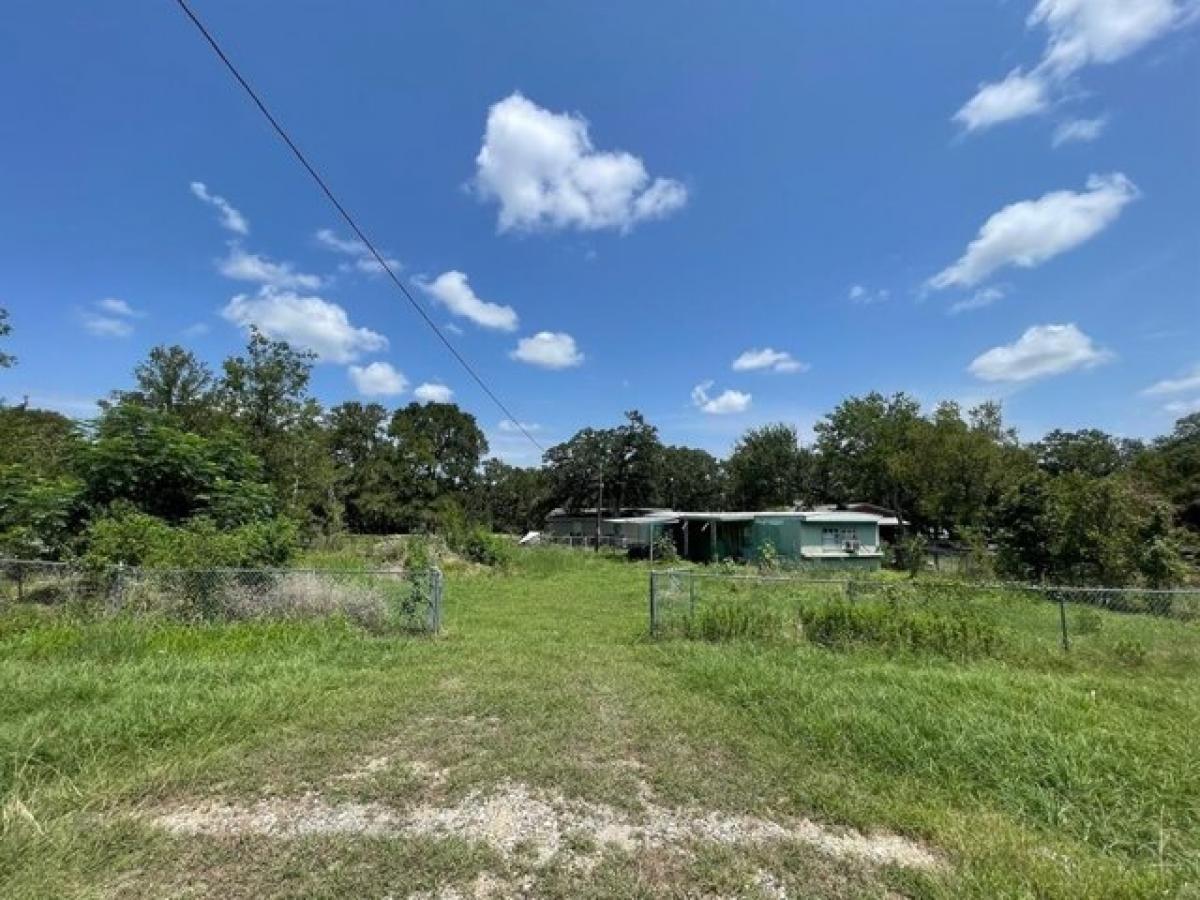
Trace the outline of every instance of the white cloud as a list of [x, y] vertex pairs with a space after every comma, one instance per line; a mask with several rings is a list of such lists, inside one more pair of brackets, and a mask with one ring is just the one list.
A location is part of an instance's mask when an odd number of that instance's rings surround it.
[[437, 383], [423, 383], [414, 390], [414, 395], [416, 399], [422, 402], [445, 403], [451, 402], [453, 398], [453, 390], [445, 385]]
[[346, 363], [354, 361], [363, 353], [375, 352], [386, 348], [388, 342], [384, 336], [365, 328], [353, 326], [346, 312], [341, 306], [317, 296], [303, 296], [297, 293], [266, 286], [255, 295], [236, 295], [220, 312], [226, 320], [243, 327], [255, 325], [267, 336], [286, 341], [296, 347], [312, 350], [322, 362]]
[[249, 225], [244, 216], [226, 200], [222, 197], [211, 193], [203, 182], [195, 181], [190, 184], [191, 192], [201, 200], [215, 207], [220, 214], [221, 224], [224, 228], [239, 235], [246, 236], [249, 232]]
[[499, 201], [499, 231], [574, 228], [582, 230], [617, 229], [625, 232], [640, 221], [668, 216], [684, 206], [689, 195], [681, 182], [663, 177], [651, 180], [641, 159], [626, 152], [594, 150], [587, 121], [578, 115], [550, 112], [516, 92], [490, 107], [483, 143], [476, 160], [477, 171], [473, 184], [480, 197]]
[[561, 369], [580, 365], [584, 360], [584, 355], [578, 351], [574, 338], [567, 333], [543, 331], [529, 337], [520, 339], [515, 350], [510, 355], [515, 359], [534, 365], [550, 369]]
[[1197, 363], [1180, 377], [1172, 379], [1164, 379], [1143, 390], [1142, 394], [1148, 396], [1158, 396], [1195, 391], [1200, 392], [1200, 363]]
[[196, 322], [186, 327], [183, 331], [184, 336], [189, 337], [200, 337], [208, 334], [211, 330], [211, 326], [205, 322]]
[[1005, 296], [1005, 291], [998, 287], [990, 286], [979, 289], [971, 295], [952, 304], [948, 310], [949, 314], [954, 315], [987, 307]]
[[936, 289], [951, 287], [973, 287], [1000, 268], [1011, 265], [1023, 268], [1032, 268], [1091, 239], [1115, 221], [1125, 206], [1139, 195], [1137, 189], [1122, 173], [1089, 176], [1084, 192], [1063, 190], [1046, 193], [1040, 198], [1013, 203], [992, 215], [983, 225], [960, 259], [930, 279], [926, 286]]
[[782, 373], [792, 373], [806, 371], [810, 368], [809, 364], [794, 359], [790, 353], [769, 348], [747, 350], [735, 359], [732, 365], [733, 371], [749, 371], [766, 369]]
[[1040, 0], [1026, 21], [1030, 27], [1043, 26], [1049, 31], [1049, 37], [1041, 68], [1060, 76], [1068, 75], [1087, 65], [1113, 63], [1133, 53], [1173, 28], [1185, 18], [1187, 4], [1168, 0]]
[[134, 309], [125, 301], [121, 299], [112, 297], [99, 300], [96, 305], [102, 311], [111, 315], [129, 318], [141, 317], [144, 314]]
[[452, 270], [441, 274], [431, 282], [418, 279], [415, 283], [426, 293], [442, 304], [453, 314], [467, 318], [483, 327], [506, 331], [515, 331], [518, 325], [518, 315], [512, 307], [487, 301], [477, 296], [470, 286], [466, 274]]
[[[339, 267], [344, 271], [352, 269], [368, 275], [376, 275], [384, 273], [385, 269], [362, 241], [355, 238], [342, 238], [330, 229], [319, 229], [315, 235], [316, 241], [324, 248], [352, 258]], [[386, 266], [395, 272], [402, 268], [402, 262], [384, 253], [383, 258]]]
[[750, 407], [753, 395], [739, 391], [728, 389], [715, 397], [710, 396], [709, 392], [715, 383], [709, 380], [695, 386], [692, 391], [691, 396], [693, 404], [702, 411], [708, 414], [719, 415], [739, 413], [744, 411]]
[[253, 282], [285, 290], [315, 290], [320, 287], [322, 282], [319, 276], [295, 271], [293, 264], [286, 262], [275, 262], [263, 256], [245, 251], [240, 247], [236, 245], [230, 247], [229, 255], [217, 263], [220, 273], [231, 279]]
[[1022, 73], [1020, 69], [1014, 69], [1000, 82], [982, 84], [975, 95], [956, 112], [953, 118], [970, 132], [1042, 111], [1048, 106], [1047, 87], [1038, 75]]
[[1200, 397], [1189, 400], [1182, 400], [1170, 402], [1164, 405], [1164, 410], [1169, 413], [1180, 416], [1185, 416], [1195, 412], [1200, 412]]
[[1195, 19], [1198, 7], [1194, 0], [1040, 0], [1027, 18], [1028, 28], [1043, 27], [1047, 32], [1047, 42], [1040, 61], [1028, 75], [1014, 69], [1003, 81], [981, 85], [977, 93], [953, 117], [969, 130], [975, 130], [1035, 113], [1045, 108], [1051, 93], [1061, 88], [1065, 81], [1087, 65], [1113, 63], [1135, 52], [1166, 33]]
[[130, 306], [126, 301], [112, 296], [95, 302], [92, 309], [83, 310], [80, 315], [83, 326], [88, 332], [98, 337], [128, 337], [135, 331], [131, 319], [139, 318], [144, 314]]
[[885, 301], [889, 299], [890, 295], [890, 291], [886, 289], [880, 289], [876, 291], [869, 290], [864, 286], [860, 284], [853, 284], [848, 291], [848, 297], [851, 302], [861, 305], [868, 305]]
[[404, 375], [387, 362], [373, 362], [365, 366], [352, 365], [348, 367], [350, 378], [361, 395], [370, 397], [381, 396], [393, 396], [401, 394], [406, 390], [408, 382]]
[[92, 312], [83, 312], [82, 317], [82, 322], [85, 329], [96, 337], [117, 337], [121, 338], [130, 336], [134, 330], [132, 325], [127, 319], [107, 316]]
[[1058, 147], [1066, 143], [1077, 142], [1089, 142], [1097, 139], [1103, 132], [1107, 124], [1107, 117], [1101, 116], [1096, 118], [1086, 119], [1073, 119], [1062, 122], [1056, 127], [1052, 139], [1052, 146]]
[[498, 423], [497, 427], [499, 431], [511, 434], [522, 434], [526, 432], [536, 432], [542, 430], [542, 425], [535, 423], [516, 423], [508, 419], [503, 419]]
[[1052, 324], [1029, 327], [1016, 342], [990, 349], [971, 362], [968, 368], [970, 373], [985, 381], [1000, 381], [1021, 382], [1082, 368], [1090, 368], [1113, 359], [1111, 353], [1096, 346], [1093, 341], [1073, 324], [1058, 325]]

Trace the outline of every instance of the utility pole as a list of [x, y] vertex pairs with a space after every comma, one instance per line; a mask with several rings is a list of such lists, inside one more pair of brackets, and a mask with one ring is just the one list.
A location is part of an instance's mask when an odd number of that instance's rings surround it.
[[599, 490], [596, 511], [595, 538], [595, 544], [594, 551], [598, 554], [600, 547], [601, 525], [601, 520], [603, 504], [603, 499], [604, 483], [602, 475], [599, 481]]

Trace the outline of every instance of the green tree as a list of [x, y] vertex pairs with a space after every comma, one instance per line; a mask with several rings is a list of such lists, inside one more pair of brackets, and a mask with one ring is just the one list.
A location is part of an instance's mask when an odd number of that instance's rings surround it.
[[56, 412], [20, 406], [0, 408], [0, 465], [20, 465], [38, 475], [53, 475], [70, 473], [75, 456], [82, 445], [82, 438], [76, 424], [66, 417]]
[[187, 430], [199, 431], [212, 425], [216, 409], [216, 385], [212, 371], [190, 351], [178, 345], [154, 347], [149, 353], [147, 359], [137, 365], [134, 371], [136, 386], [135, 390], [115, 393], [117, 403], [135, 403], [176, 417]]
[[548, 508], [544, 475], [541, 469], [512, 466], [494, 458], [484, 461], [478, 485], [478, 500], [474, 505], [495, 531], [519, 534], [540, 528]]
[[1052, 475], [1076, 472], [1097, 478], [1113, 474], [1122, 470], [1127, 466], [1132, 455], [1140, 448], [1137, 444], [1118, 440], [1098, 429], [1087, 429], [1070, 432], [1057, 429], [1050, 432], [1040, 441], [1030, 446], [1040, 467]]
[[327, 445], [321, 406], [307, 393], [315, 354], [294, 349], [284, 341], [272, 341], [252, 327], [245, 356], [226, 358], [216, 393], [220, 407], [246, 437], [249, 447], [263, 461], [267, 482], [272, 485], [287, 512], [303, 523], [308, 532], [327, 530], [337, 527], [341, 519], [336, 497], [333, 462]]
[[658, 480], [657, 498], [659, 504], [673, 509], [695, 511], [723, 509], [725, 494], [725, 476], [720, 461], [705, 450], [682, 446], [664, 447], [662, 453], [661, 474]]
[[482, 457], [487, 453], [488, 444], [474, 417], [451, 403], [412, 403], [394, 413], [388, 427], [388, 434], [394, 442], [393, 471], [398, 492], [403, 504], [401, 519], [407, 528], [434, 529], [460, 518], [476, 480]]
[[1140, 580], [1159, 582], [1169, 580], [1175, 564], [1164, 516], [1153, 498], [1143, 494], [1131, 480], [1118, 474], [1096, 479], [1075, 471], [1054, 477], [1037, 470], [1027, 476], [1004, 497], [994, 513], [995, 536], [999, 546], [999, 567], [1004, 573], [1018, 578], [1090, 585], [1121, 586]]
[[1170, 588], [1183, 584], [1188, 571], [1180, 550], [1180, 543], [1171, 525], [1169, 509], [1162, 504], [1154, 504], [1150, 516], [1140, 534], [1138, 567], [1144, 581], [1152, 588]]
[[733, 509], [760, 510], [790, 507], [800, 498], [804, 490], [803, 481], [807, 463], [806, 455], [800, 446], [796, 429], [784, 423], [779, 423], [748, 430], [737, 442], [725, 466], [728, 480], [729, 504]]
[[[9, 316], [8, 312], [5, 308], [0, 308], [0, 337], [7, 337], [11, 332], [11, 325], [8, 320]], [[0, 368], [7, 368], [16, 364], [16, 357], [4, 352], [0, 352]]]
[[844, 401], [815, 426], [816, 444], [827, 489], [836, 502], [861, 501], [878, 503], [895, 511], [902, 521], [910, 517], [920, 526], [916, 485], [920, 463], [920, 437], [927, 424], [921, 417], [919, 401], [902, 392], [887, 398], [877, 392], [863, 397], [852, 397]]
[[1176, 421], [1172, 434], [1157, 439], [1134, 460], [1133, 469], [1171, 502], [1176, 522], [1194, 532], [1200, 532], [1200, 413], [1194, 413]]
[[388, 411], [380, 404], [367, 404], [351, 401], [332, 408], [326, 418], [327, 440], [333, 463], [336, 495], [344, 507], [346, 523], [351, 531], [362, 533], [386, 533], [396, 530], [399, 522], [398, 495], [394, 470], [394, 447], [386, 429]]
[[597, 505], [601, 483], [607, 478], [614, 448], [614, 431], [584, 428], [565, 442], [549, 448], [544, 455], [550, 496], [554, 502], [568, 509], [574, 510]]
[[0, 556], [20, 558], [58, 558], [66, 554], [81, 520], [82, 506], [81, 502], [82, 484], [70, 475], [40, 473], [28, 466], [17, 464], [0, 464]]
[[200, 515], [210, 517], [220, 525], [231, 527], [272, 516], [274, 494], [264, 482], [261, 461], [243, 445], [240, 437], [229, 430], [207, 437], [184, 431], [171, 415], [136, 405], [119, 405], [106, 410], [96, 425], [94, 439], [78, 452], [77, 470], [84, 485], [84, 498], [92, 509], [101, 510], [120, 503], [173, 524]]

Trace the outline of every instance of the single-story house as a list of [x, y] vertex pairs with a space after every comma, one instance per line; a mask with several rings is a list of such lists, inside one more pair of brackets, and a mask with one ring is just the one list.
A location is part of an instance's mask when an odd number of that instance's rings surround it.
[[[600, 515], [601, 540], [631, 547], [647, 547], [667, 535], [683, 558], [698, 562], [715, 562], [728, 559], [747, 561], [755, 560], [769, 541], [782, 561], [794, 564], [861, 569], [879, 569], [883, 558], [879, 528], [883, 517], [872, 513], [843, 510], [808, 510], [773, 512], [693, 512], [656, 509], [627, 510], [617, 515]], [[547, 519], [547, 533], [595, 538], [597, 517], [594, 509], [572, 515], [557, 510]]]

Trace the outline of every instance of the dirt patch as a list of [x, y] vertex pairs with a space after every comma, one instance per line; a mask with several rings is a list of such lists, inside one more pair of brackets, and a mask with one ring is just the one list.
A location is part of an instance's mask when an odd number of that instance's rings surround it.
[[222, 836], [253, 834], [283, 837], [296, 837], [319, 834], [352, 834], [375, 835], [393, 833], [400, 823], [392, 810], [379, 804], [348, 803], [330, 804], [311, 792], [296, 798], [275, 798], [261, 800], [249, 806], [214, 803], [179, 808], [153, 817], [154, 823], [174, 833]]
[[[326, 833], [440, 837], [453, 837], [488, 844], [507, 858], [528, 856], [541, 867], [562, 852], [568, 862], [591, 862], [609, 848], [630, 852], [660, 849], [683, 851], [694, 841], [728, 845], [759, 845], [795, 842], [806, 844], [829, 856], [916, 869], [935, 869], [944, 865], [938, 856], [920, 844], [897, 835], [834, 830], [808, 819], [770, 820], [756, 817], [659, 806], [643, 791], [641, 814], [631, 814], [608, 805], [568, 800], [560, 795], [536, 791], [523, 784], [505, 783], [488, 793], [473, 791], [451, 806], [423, 805], [401, 810], [374, 803], [329, 804], [312, 792], [297, 798], [263, 800], [249, 806], [211, 804], [168, 810], [152, 817], [156, 825], [178, 834], [255, 834], [289, 837]], [[591, 849], [576, 849], [582, 835]]]

